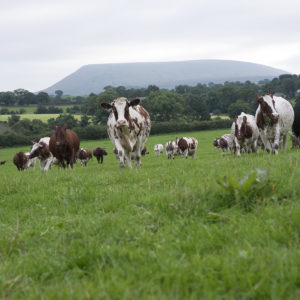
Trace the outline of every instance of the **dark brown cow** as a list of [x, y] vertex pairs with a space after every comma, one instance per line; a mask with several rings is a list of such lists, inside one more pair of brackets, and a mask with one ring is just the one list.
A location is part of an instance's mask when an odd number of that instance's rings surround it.
[[26, 164], [28, 160], [28, 158], [25, 154], [24, 152], [20, 152], [16, 154], [13, 159], [13, 162], [16, 166], [19, 171], [23, 171], [26, 167]]
[[81, 148], [77, 153], [77, 157], [80, 161], [81, 162], [81, 166], [87, 166], [87, 162], [91, 159], [92, 159], [92, 154], [91, 150], [90, 150], [86, 148]]
[[98, 147], [93, 150], [93, 154], [96, 158], [99, 164], [100, 162], [100, 160], [102, 165], [103, 161], [103, 156], [106, 155], [107, 155], [107, 153], [105, 149], [103, 148]]
[[147, 154], [149, 154], [149, 152], [147, 152], [147, 149], [145, 145], [141, 152], [141, 155], [144, 156]]
[[50, 151], [52, 152], [53, 156], [58, 159], [60, 165], [65, 169], [66, 165], [72, 168], [76, 160], [76, 154], [79, 149], [80, 143], [79, 139], [76, 133], [71, 130], [66, 128], [66, 125], [61, 127], [56, 125], [55, 132], [51, 137], [49, 144]]

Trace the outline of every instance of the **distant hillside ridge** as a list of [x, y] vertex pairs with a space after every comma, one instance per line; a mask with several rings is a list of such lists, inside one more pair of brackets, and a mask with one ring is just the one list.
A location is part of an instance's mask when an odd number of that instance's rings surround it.
[[194, 85], [199, 83], [206, 84], [211, 82], [216, 83], [223, 83], [226, 81], [237, 81], [244, 82], [248, 80], [254, 82], [265, 79], [271, 79], [283, 74], [289, 74], [286, 71], [259, 64], [239, 61], [225, 60], [195, 60], [191, 61], [165, 62], [122, 63], [86, 65], [49, 87], [42, 91], [52, 95], [55, 94], [55, 90], [62, 90], [65, 95], [78, 96], [102, 92], [104, 87], [110, 85], [115, 87], [119, 86], [123, 86], [127, 88], [145, 88], [149, 85], [155, 85], [161, 88], [172, 89], [181, 84]]

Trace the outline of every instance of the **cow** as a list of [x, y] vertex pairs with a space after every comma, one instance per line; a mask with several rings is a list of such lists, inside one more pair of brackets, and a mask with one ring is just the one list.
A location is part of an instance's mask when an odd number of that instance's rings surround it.
[[49, 149], [49, 145], [50, 137], [44, 137], [39, 140], [39, 142], [33, 142], [33, 145], [30, 152], [29, 153], [28, 158], [31, 159], [38, 158], [40, 166], [40, 171], [45, 172], [49, 170], [53, 161], [53, 155]]
[[289, 134], [292, 144], [292, 148], [299, 148], [300, 146], [300, 138], [293, 133], [291, 132], [287, 133]]
[[106, 150], [103, 148], [98, 147], [93, 150], [93, 154], [96, 158], [98, 162], [99, 165], [100, 163], [100, 161], [102, 165], [103, 161], [103, 156], [106, 156], [107, 154]]
[[141, 155], [144, 156], [147, 154], [149, 154], [149, 152], [147, 152], [147, 149], [145, 145], [141, 152]]
[[81, 166], [87, 166], [87, 162], [91, 159], [92, 159], [92, 154], [91, 150], [90, 150], [86, 148], [80, 148], [82, 149], [78, 150], [77, 155], [76, 155], [79, 160], [80, 160], [81, 164]]
[[163, 151], [164, 148], [162, 144], [155, 144], [154, 147], [154, 151], [156, 155], [157, 156], [161, 156], [159, 155], [163, 153]]
[[131, 169], [131, 156], [135, 158], [137, 164], [137, 168], [141, 166], [141, 153], [144, 147], [146, 141], [150, 133], [151, 125], [150, 117], [148, 113], [140, 104], [140, 99], [138, 98], [128, 101], [128, 99], [124, 97], [120, 97], [110, 103], [102, 102], [101, 105], [103, 108], [108, 110], [112, 109], [107, 122], [107, 131], [110, 139], [117, 149], [120, 168], [124, 168], [126, 162]]
[[235, 153], [236, 149], [236, 145], [234, 140], [234, 136], [231, 134], [225, 134], [219, 138], [215, 139], [213, 143], [216, 149], [220, 149], [222, 150], [222, 154], [224, 157], [225, 151], [227, 151], [231, 153]]
[[241, 151], [242, 147], [246, 153], [250, 153], [250, 151], [257, 152], [257, 142], [259, 135], [259, 130], [256, 124], [256, 120], [254, 116], [242, 112], [240, 115], [235, 117], [231, 128], [231, 132], [234, 138], [236, 149], [237, 156], [240, 157]]
[[257, 93], [256, 98], [259, 104], [255, 116], [257, 125], [259, 129], [260, 135], [264, 145], [266, 151], [271, 153], [278, 154], [278, 150], [280, 145], [280, 138], [282, 137], [283, 148], [286, 152], [286, 142], [289, 129], [292, 127], [294, 120], [294, 111], [291, 104], [283, 98], [274, 96], [272, 91], [270, 89], [269, 93], [264, 96], [259, 96]]
[[64, 168], [68, 166], [72, 168], [76, 160], [76, 154], [79, 149], [80, 141], [77, 134], [73, 130], [67, 129], [66, 123], [62, 126], [55, 126], [55, 133], [51, 137], [49, 142], [49, 146], [50, 150], [54, 156], [59, 160], [59, 164]]
[[297, 103], [294, 108], [294, 121], [292, 127], [292, 133], [289, 132], [290, 137], [292, 142], [292, 148], [299, 148], [300, 146], [300, 103]]
[[34, 170], [35, 168], [37, 157], [31, 158], [29, 158], [30, 154], [30, 152], [26, 152], [25, 154], [28, 158], [28, 160], [26, 164], [26, 169], [30, 168], [31, 166]]
[[13, 162], [16, 166], [18, 170], [18, 171], [22, 171], [26, 169], [26, 165], [28, 161], [28, 158], [24, 152], [18, 152], [13, 158]]
[[178, 153], [178, 147], [175, 141], [172, 141], [170, 140], [166, 142], [165, 147], [165, 151], [168, 159], [175, 158], [175, 155], [179, 154]]
[[6, 161], [2, 161], [1, 160], [0, 165], [2, 165], [6, 164]]
[[183, 137], [179, 139], [176, 139], [176, 143], [178, 147], [178, 150], [182, 157], [188, 158], [188, 156], [192, 156], [192, 160], [193, 158], [194, 160], [197, 149], [198, 143], [197, 139], [196, 139], [192, 137]]

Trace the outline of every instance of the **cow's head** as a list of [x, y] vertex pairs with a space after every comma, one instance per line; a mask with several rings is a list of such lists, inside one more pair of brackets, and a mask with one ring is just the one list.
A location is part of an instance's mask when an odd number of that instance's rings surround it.
[[133, 107], [139, 104], [140, 103], [140, 99], [139, 98], [128, 101], [126, 98], [123, 97], [115, 99], [113, 102], [110, 103], [102, 102], [101, 105], [104, 109], [108, 109], [106, 110], [112, 109], [116, 122], [116, 127], [119, 128], [125, 127], [129, 127], [130, 118], [129, 113], [129, 107]]
[[48, 152], [49, 152], [49, 148], [47, 144], [43, 142], [37, 142], [39, 143], [34, 143], [28, 156], [29, 159], [31, 159], [35, 157], [43, 157], [47, 156]]
[[213, 143], [213, 145], [215, 148], [219, 148], [219, 140], [221, 139], [217, 138], [216, 138]]
[[270, 89], [269, 94], [268, 94], [264, 96], [259, 96], [257, 93], [256, 98], [260, 106], [260, 108], [261, 112], [269, 118], [273, 123], [277, 123], [279, 118], [279, 115], [277, 111], [275, 106], [275, 102], [273, 98], [273, 93]]
[[66, 141], [66, 133], [67, 127], [65, 123], [63, 126], [60, 126], [56, 125], [55, 128], [55, 142], [57, 147], [63, 147], [65, 145]]
[[251, 127], [247, 122], [247, 116], [244, 115], [244, 116], [235, 117], [234, 121], [235, 123], [235, 136], [236, 136], [238, 140], [242, 141], [246, 138], [251, 138], [253, 133], [253, 131]]

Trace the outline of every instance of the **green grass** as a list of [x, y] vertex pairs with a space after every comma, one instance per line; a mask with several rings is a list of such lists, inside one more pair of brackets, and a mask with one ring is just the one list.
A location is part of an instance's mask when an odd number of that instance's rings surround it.
[[[32, 120], [34, 119], [38, 119], [42, 121], [42, 122], [46, 122], [51, 118], [57, 119], [56, 118], [61, 114], [43, 114], [25, 113], [27, 114], [23, 114], [19, 115], [21, 120], [26, 119]], [[12, 115], [0, 115], [0, 121], [7, 121], [11, 116]], [[72, 115], [78, 120], [82, 119], [81, 118], [81, 115], [74, 115], [76, 114]]]
[[[240, 158], [228, 155], [224, 157], [212, 146], [213, 140], [226, 132], [219, 130], [189, 133], [185, 135], [198, 138], [199, 144], [196, 160], [184, 159], [167, 160], [166, 155], [155, 157], [153, 147], [155, 143], [164, 143], [177, 135], [163, 135], [150, 137], [146, 145], [151, 154], [142, 158], [142, 169], [120, 170], [110, 141], [81, 141], [81, 147], [106, 147], [109, 153], [100, 167], [94, 158], [85, 169], [77, 163], [73, 169], [61, 170], [54, 166], [48, 173], [41, 173], [39, 168], [18, 172], [11, 159], [17, 151], [28, 151], [29, 147], [0, 149], [0, 160], [7, 160], [7, 164], [0, 167], [0, 294], [2, 298], [17, 299], [222, 299], [298, 299], [300, 295], [300, 255], [299, 244], [300, 222], [300, 167], [299, 151], [289, 150], [276, 156], [260, 153], [256, 155], [244, 155]], [[257, 167], [267, 171], [271, 192], [258, 199], [254, 208], [249, 212], [238, 206], [229, 204], [231, 200], [224, 189], [216, 183], [216, 178], [230, 175], [239, 180]]]

